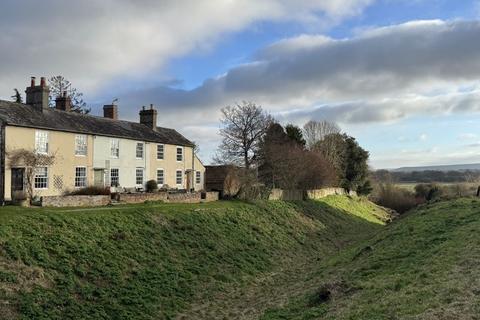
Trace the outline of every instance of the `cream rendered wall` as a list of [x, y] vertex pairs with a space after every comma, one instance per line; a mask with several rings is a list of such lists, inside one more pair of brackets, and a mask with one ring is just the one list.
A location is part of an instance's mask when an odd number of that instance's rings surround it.
[[198, 157], [195, 154], [195, 158], [194, 162], [195, 166], [195, 171], [197, 171], [201, 172], [201, 183], [199, 184], [195, 183], [195, 190], [204, 190], [205, 188], [205, 167]]
[[[192, 148], [190, 147], [178, 146], [183, 148], [184, 152], [182, 161], [177, 161], [176, 157], [177, 153], [177, 145], [164, 144], [164, 159], [162, 160], [157, 159], [157, 143], [151, 143], [150, 161], [152, 170], [149, 173], [149, 179], [157, 180], [157, 169], [164, 169], [165, 184], [172, 188], [186, 189], [187, 185], [187, 180], [186, 171], [192, 169]], [[176, 170], [182, 170], [183, 175], [182, 184], [177, 186], [176, 181]]]
[[[55, 154], [55, 163], [48, 170], [48, 189], [35, 189], [34, 193], [39, 196], [60, 195], [66, 191], [74, 189], [75, 169], [76, 166], [83, 166], [87, 168], [87, 185], [93, 181], [93, 163], [92, 159], [93, 143], [93, 137], [87, 134], [87, 156], [75, 156], [75, 133], [69, 133], [57, 131], [45, 130], [41, 130], [49, 133], [49, 154]], [[5, 148], [7, 153], [12, 150], [19, 149], [34, 150], [35, 146], [35, 131], [40, 129], [6, 126], [5, 131]], [[11, 200], [11, 165], [6, 156], [5, 175], [5, 200]], [[54, 184], [54, 179], [63, 180], [63, 187], [59, 188]]]
[[[98, 136], [94, 136], [93, 141], [94, 148], [93, 157], [94, 168], [105, 169], [105, 182], [108, 186], [110, 182], [110, 168], [119, 168], [119, 181], [120, 187], [127, 188], [136, 188], [136, 168], [144, 168], [144, 182], [148, 181], [150, 166], [150, 147], [151, 143], [135, 140]], [[111, 156], [111, 139], [115, 139], [119, 140], [119, 157], [117, 158]], [[136, 159], [136, 145], [138, 141], [144, 144], [144, 155], [143, 159]]]

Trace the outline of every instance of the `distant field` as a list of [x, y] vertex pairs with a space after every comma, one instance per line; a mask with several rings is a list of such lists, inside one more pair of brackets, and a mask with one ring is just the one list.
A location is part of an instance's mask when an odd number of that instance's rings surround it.
[[[447, 186], [445, 187], [452, 186], [459, 185], [459, 184], [472, 190], [472, 191], [475, 190], [476, 191], [477, 186], [478, 188], [478, 184], [476, 183], [436, 183], [437, 185], [442, 186]], [[394, 184], [397, 186], [401, 188], [406, 189], [410, 191], [414, 191], [414, 189], [417, 184], [422, 184], [419, 182], [414, 182], [410, 183], [400, 183]]]

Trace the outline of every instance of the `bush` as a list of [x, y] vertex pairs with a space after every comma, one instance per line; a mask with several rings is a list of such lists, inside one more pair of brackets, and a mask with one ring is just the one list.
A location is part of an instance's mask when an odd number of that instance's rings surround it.
[[416, 197], [421, 198], [427, 201], [430, 201], [438, 199], [442, 196], [443, 190], [436, 184], [419, 184], [415, 186], [415, 193]]
[[416, 198], [414, 193], [404, 189], [397, 187], [391, 183], [385, 183], [377, 186], [374, 194], [372, 197], [372, 201], [379, 205], [392, 209], [396, 211], [401, 214], [406, 212], [411, 209], [417, 206], [419, 203]]
[[146, 191], [150, 193], [154, 192], [158, 190], [158, 185], [156, 181], [154, 180], [150, 180], [146, 182]]
[[89, 186], [84, 188], [78, 189], [71, 192], [67, 193], [67, 195], [111, 195], [110, 188], [93, 186]]

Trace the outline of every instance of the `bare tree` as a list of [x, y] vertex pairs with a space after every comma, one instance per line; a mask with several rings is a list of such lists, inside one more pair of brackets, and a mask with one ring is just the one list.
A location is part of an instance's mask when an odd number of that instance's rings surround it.
[[72, 102], [72, 107], [71, 111], [81, 113], [88, 114], [91, 110], [83, 99], [83, 93], [79, 92], [76, 88], [72, 87], [71, 82], [64, 77], [60, 75], [49, 78], [50, 96], [49, 98], [50, 102], [50, 106], [53, 107], [55, 106], [55, 99], [63, 95], [63, 92], [67, 92]]
[[25, 170], [26, 189], [27, 195], [27, 200], [32, 200], [34, 196], [34, 184], [36, 169], [42, 167], [49, 167], [55, 163], [55, 154], [41, 154], [31, 150], [21, 149], [16, 150], [7, 152], [7, 157], [10, 164], [10, 168], [15, 167], [23, 167]]
[[320, 121], [313, 121], [311, 120], [304, 125], [303, 132], [303, 136], [306, 141], [307, 148], [312, 149], [314, 145], [323, 140], [327, 135], [340, 133], [341, 131], [340, 127], [335, 123], [324, 120]]
[[237, 104], [233, 107], [229, 105], [221, 110], [222, 114], [221, 122], [223, 126], [220, 130], [220, 134], [223, 139], [219, 147], [215, 160], [221, 163], [229, 163], [239, 165], [243, 165], [246, 169], [250, 168], [258, 151], [259, 146], [261, 139], [274, 119], [260, 107], [251, 102], [244, 102], [241, 104]]

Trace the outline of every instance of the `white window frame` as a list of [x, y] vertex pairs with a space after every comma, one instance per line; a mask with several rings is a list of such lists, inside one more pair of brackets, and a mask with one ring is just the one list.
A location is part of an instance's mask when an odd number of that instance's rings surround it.
[[202, 183], [202, 172], [200, 171], [195, 171], [195, 184], [199, 185], [200, 184]]
[[[164, 160], [165, 158], [165, 145], [163, 144], [157, 144], [157, 160]], [[162, 151], [160, 153], [159, 149], [159, 147], [161, 147]], [[161, 157], [159, 157], [159, 154], [161, 153], [161, 155]]]
[[[87, 187], [88, 183], [88, 179], [87, 168], [84, 166], [77, 166], [75, 167], [74, 186], [76, 188], [83, 188]], [[83, 169], [84, 173], [84, 176], [77, 175], [78, 171], [79, 172], [81, 171], [78, 169]], [[83, 180], [83, 183], [81, 184], [77, 182], [82, 182]]]
[[[177, 146], [176, 149], [176, 161], [179, 162], [183, 162], [184, 158], [184, 148], [181, 146]], [[181, 158], [179, 161], [179, 155], [181, 156]], [[181, 150], [181, 153], [179, 154], [179, 150]]]
[[[135, 146], [136, 146], [135, 151], [135, 155], [136, 159], [144, 159], [145, 151], [145, 144], [142, 142], [137, 142]], [[141, 146], [141, 153], [142, 151], [141, 157], [138, 156], [139, 146]]]
[[[143, 186], [145, 182], [145, 169], [140, 167], [137, 167], [135, 170], [135, 180], [136, 186]], [[141, 170], [142, 174], [142, 181], [140, 185], [138, 182], [138, 177], [137, 173]]]
[[41, 154], [48, 154], [49, 146], [49, 133], [48, 131], [40, 130], [36, 130], [35, 133], [35, 152]]
[[[162, 168], [157, 168], [156, 175], [156, 179], [158, 187], [159, 186], [163, 186], [165, 183], [165, 170]], [[162, 173], [162, 181], [163, 179], [162, 183], [159, 183], [159, 174], [160, 170]]]
[[110, 157], [113, 158], [119, 158], [120, 140], [120, 139], [113, 138], [111, 139], [110, 140]]
[[[119, 176], [120, 171], [119, 168], [110, 168], [110, 173], [109, 171], [110, 177], [110, 185], [111, 187], [116, 187], [120, 186], [120, 174]], [[112, 170], [116, 170], [117, 174], [116, 178], [117, 182], [117, 184], [118, 185], [114, 186], [112, 182], [113, 181], [112, 176], [113, 178], [112, 171]]]
[[[34, 181], [34, 189], [39, 190], [44, 190], [48, 189], [49, 180], [48, 175], [48, 167], [37, 167], [39, 168], [35, 168]], [[37, 179], [45, 179], [45, 187], [37, 187]], [[45, 175], [39, 176], [37, 172], [38, 170], [39, 169], [45, 169]], [[38, 183], [40, 183], [39, 181]], [[40, 177], [37, 177], [38, 176]], [[43, 182], [42, 183], [43, 185]]]
[[[183, 187], [184, 178], [183, 175], [183, 170], [179, 169], [176, 170], [175, 181], [177, 186], [181, 186]], [[179, 171], [180, 173], [181, 182], [179, 184], [178, 181], [178, 175]]]
[[88, 148], [87, 135], [80, 134], [76, 134], [78, 135], [75, 135], [75, 156], [87, 156]]

